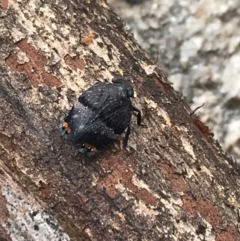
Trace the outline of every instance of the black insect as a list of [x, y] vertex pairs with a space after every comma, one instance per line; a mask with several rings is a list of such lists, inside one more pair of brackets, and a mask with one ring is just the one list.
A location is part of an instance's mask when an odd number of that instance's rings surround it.
[[[107, 81], [97, 83], [82, 93], [82, 94], [75, 103], [67, 116], [65, 117], [61, 127], [61, 132], [63, 136], [70, 140], [73, 140], [77, 146], [80, 152], [89, 156], [92, 156], [99, 152], [115, 139], [119, 139], [123, 141], [123, 148], [127, 146], [128, 141], [131, 130], [130, 125], [132, 112], [136, 112], [137, 118], [137, 124], [141, 126], [141, 114], [140, 110], [133, 106], [130, 99], [134, 94], [133, 88], [129, 81], [122, 78], [114, 78], [111, 83]], [[120, 136], [127, 128], [127, 130], [124, 138]]]

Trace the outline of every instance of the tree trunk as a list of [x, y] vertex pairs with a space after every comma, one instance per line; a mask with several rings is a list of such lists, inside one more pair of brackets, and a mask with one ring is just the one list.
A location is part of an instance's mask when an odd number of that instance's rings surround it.
[[[0, 69], [0, 118], [0, 180], [1, 186], [0, 207], [0, 240], [184, 240], [231, 241], [240, 240], [239, 229], [239, 183], [239, 167], [226, 157], [206, 126], [197, 119], [179, 93], [174, 91], [163, 72], [152, 62], [135, 42], [132, 36], [124, 30], [124, 26], [119, 18], [111, 11], [103, 0], [93, 1], [13, 1], [1, 0]], [[135, 90], [134, 105], [142, 110], [146, 127], [138, 127], [133, 116], [128, 152], [124, 151], [117, 145], [111, 145], [97, 157], [91, 160], [79, 154], [73, 144], [61, 138], [58, 128], [61, 118], [65, 116], [80, 93], [98, 80], [109, 79], [115, 76], [122, 76], [131, 80]]]

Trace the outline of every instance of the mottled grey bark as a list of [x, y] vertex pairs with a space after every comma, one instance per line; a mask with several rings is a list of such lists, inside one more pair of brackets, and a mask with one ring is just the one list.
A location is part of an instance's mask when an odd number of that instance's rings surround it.
[[[190, 116], [191, 111], [180, 95], [173, 90], [162, 71], [153, 64], [125, 30], [121, 21], [108, 7], [104, 1], [18, 1], [2, 1], [0, 33], [0, 116], [0, 171], [1, 195], [0, 216], [1, 220], [0, 233], [1, 240], [187, 240], [239, 240], [239, 173], [235, 166], [229, 162], [216, 141], [214, 141], [208, 129], [194, 115]], [[131, 79], [137, 93], [133, 104], [142, 110], [146, 127], [138, 127], [134, 118], [128, 153], [124, 152], [116, 144], [110, 147], [92, 161], [78, 154], [76, 148], [70, 143], [61, 139], [58, 130], [59, 121], [69, 109], [81, 91], [99, 80], [110, 79], [114, 76], [123, 76]]]

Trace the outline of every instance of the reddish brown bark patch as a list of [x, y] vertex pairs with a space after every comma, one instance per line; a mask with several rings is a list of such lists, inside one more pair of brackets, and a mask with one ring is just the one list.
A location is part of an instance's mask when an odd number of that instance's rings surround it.
[[[116, 155], [115, 157], [102, 160], [101, 164], [107, 174], [106, 176], [98, 181], [99, 182], [97, 183], [107, 189], [106, 190], [109, 196], [114, 197], [116, 192], [115, 186], [120, 183], [135, 194], [138, 198], [146, 204], [149, 204], [153, 206], [157, 206], [157, 201], [153, 195], [153, 194], [148, 191], [147, 189], [136, 186], [133, 182], [132, 179], [134, 175], [133, 171], [122, 161], [118, 159], [119, 155]], [[128, 157], [126, 161], [127, 163], [131, 163], [131, 161], [132, 157]]]
[[238, 240], [237, 237], [236, 230], [235, 232], [234, 228], [229, 226], [229, 227], [226, 228], [226, 230], [222, 231], [218, 234], [217, 233], [216, 240], [214, 241], [234, 241]]
[[146, 204], [149, 204], [153, 206], [157, 206], [157, 201], [154, 196], [151, 193], [150, 194], [148, 190], [144, 188], [140, 188], [137, 186], [133, 184], [131, 180], [127, 180], [129, 181], [125, 183], [125, 186], [130, 190], [135, 193], [136, 196]]
[[84, 70], [85, 66], [85, 61], [82, 59], [78, 57], [76, 57], [72, 58], [70, 55], [66, 55], [64, 58], [65, 63], [71, 68], [75, 71], [77, 71], [78, 68], [82, 70]]
[[40, 192], [42, 197], [47, 199], [50, 198], [51, 194], [51, 183], [46, 183], [41, 180], [39, 182], [39, 190]]
[[182, 176], [175, 174], [174, 174], [172, 169], [169, 165], [165, 164], [162, 164], [161, 167], [161, 171], [169, 181], [170, 181], [173, 188], [175, 190], [179, 192], [185, 192], [189, 189], [187, 184]]
[[8, 0], [0, 0], [0, 8], [5, 11], [8, 10], [9, 3]]
[[25, 73], [33, 86], [36, 87], [40, 84], [45, 84], [52, 87], [56, 86], [57, 87], [61, 85], [62, 84], [60, 80], [56, 77], [45, 70], [45, 67], [47, 63], [47, 58], [44, 56], [38, 53], [36, 49], [27, 42], [27, 38], [26, 38], [15, 44], [24, 52], [25, 52], [29, 59], [29, 62], [27, 62], [23, 64], [19, 64], [18, 61], [17, 55], [13, 52], [10, 53], [10, 54], [5, 61], [8, 66], [13, 70], [19, 72]]
[[199, 118], [193, 117], [191, 121], [192, 123], [199, 132], [203, 134], [202, 135], [206, 138], [215, 136], [214, 135], [210, 130], [209, 127], [198, 119]]
[[183, 210], [192, 216], [196, 216], [199, 214], [198, 213], [205, 219], [215, 228], [218, 226], [221, 220], [221, 216], [219, 212], [216, 207], [212, 205], [209, 201], [201, 199], [193, 199], [191, 196], [185, 195], [182, 198], [183, 206]]
[[154, 80], [155, 80], [158, 85], [159, 83], [159, 85], [164, 93], [166, 92], [166, 83], [164, 83], [161, 79], [157, 77], [158, 78], [154, 78]]

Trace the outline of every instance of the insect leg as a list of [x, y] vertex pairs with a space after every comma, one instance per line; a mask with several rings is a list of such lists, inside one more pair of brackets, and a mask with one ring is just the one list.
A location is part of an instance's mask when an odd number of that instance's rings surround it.
[[137, 124], [140, 125], [141, 125], [142, 119], [141, 115], [141, 111], [137, 108], [133, 106], [132, 105], [133, 111], [137, 112]]
[[130, 126], [128, 126], [127, 131], [123, 140], [123, 148], [126, 148], [128, 142], [129, 136], [131, 132], [131, 130]]

